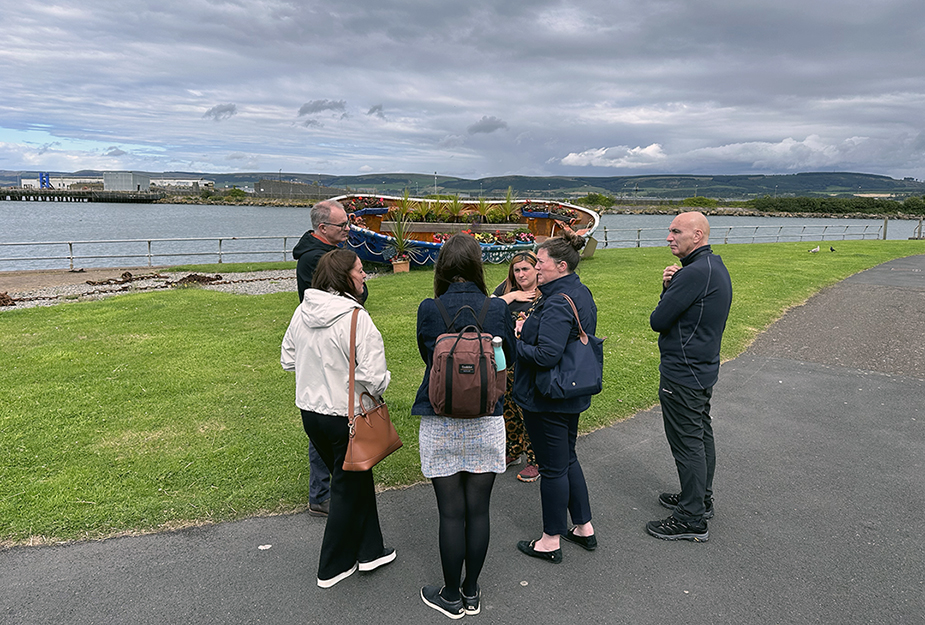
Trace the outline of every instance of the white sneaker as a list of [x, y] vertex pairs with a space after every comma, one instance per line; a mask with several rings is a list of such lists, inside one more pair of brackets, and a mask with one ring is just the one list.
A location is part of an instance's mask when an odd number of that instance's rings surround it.
[[317, 585], [322, 588], [329, 588], [351, 575], [358, 570], [358, 565], [356, 562], [351, 568], [332, 578], [326, 580], [318, 579], [317, 581]]
[[386, 549], [383, 555], [378, 558], [371, 561], [363, 562], [362, 561], [357, 564], [360, 572], [370, 572], [382, 566], [390, 563], [396, 559], [396, 551], [393, 547], [392, 549]]

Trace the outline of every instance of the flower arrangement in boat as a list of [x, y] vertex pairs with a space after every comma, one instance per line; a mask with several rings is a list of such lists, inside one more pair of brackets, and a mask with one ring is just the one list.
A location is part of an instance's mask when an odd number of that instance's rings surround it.
[[568, 208], [558, 204], [549, 211], [550, 215], [555, 217], [570, 224], [578, 218], [578, 213], [573, 209]]
[[348, 214], [359, 210], [373, 208], [387, 208], [387, 204], [383, 198], [360, 196], [354, 196], [342, 202], [345, 210]]
[[[485, 245], [510, 245], [526, 243], [533, 243], [536, 237], [526, 227], [512, 232], [503, 232], [499, 230], [492, 232], [474, 232], [468, 229], [460, 232], [473, 237], [479, 243]], [[443, 243], [455, 233], [442, 232], [433, 234], [433, 241], [436, 243]]]

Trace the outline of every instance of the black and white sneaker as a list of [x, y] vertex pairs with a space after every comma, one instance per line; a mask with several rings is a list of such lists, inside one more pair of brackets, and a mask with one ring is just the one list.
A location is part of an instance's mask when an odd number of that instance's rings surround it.
[[687, 540], [695, 542], [707, 542], [709, 538], [709, 533], [706, 521], [701, 521], [700, 525], [694, 525], [683, 522], [677, 519], [673, 516], [660, 521], [652, 521], [647, 523], [646, 529], [649, 534], [657, 538], [667, 540]]
[[[659, 495], [658, 500], [661, 505], [669, 510], [676, 511], [679, 505], [680, 497], [680, 493], [663, 493]], [[705, 511], [703, 519], [712, 519], [714, 516], [713, 498], [705, 501]]]
[[480, 613], [480, 588], [477, 587], [475, 596], [470, 597], [465, 595], [461, 588], [460, 590], [461, 597], [466, 615], [476, 615]]
[[380, 557], [370, 561], [360, 561], [358, 564], [359, 571], [364, 572], [369, 572], [390, 563], [396, 559], [396, 552], [394, 548], [386, 548]]
[[442, 595], [443, 588], [433, 585], [429, 585], [422, 588], [421, 592], [421, 596], [424, 603], [452, 619], [459, 619], [465, 616], [466, 612], [461, 598], [455, 601], [448, 601]]

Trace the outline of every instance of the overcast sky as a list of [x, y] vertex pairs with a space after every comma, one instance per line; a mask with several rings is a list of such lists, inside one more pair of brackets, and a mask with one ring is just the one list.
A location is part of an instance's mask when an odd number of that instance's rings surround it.
[[580, 0], [569, 1], [313, 0], [83, 0], [64, 3], [0, 1], [0, 169], [29, 171], [96, 169], [222, 172], [246, 171], [351, 174], [399, 172], [440, 174], [472, 178], [510, 174], [607, 176], [667, 173], [737, 174], [848, 171], [925, 179], [925, 2], [917, 0]]

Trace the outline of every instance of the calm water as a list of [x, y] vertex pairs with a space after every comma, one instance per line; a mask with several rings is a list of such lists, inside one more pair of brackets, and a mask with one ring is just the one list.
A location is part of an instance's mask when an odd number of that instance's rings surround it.
[[[150, 204], [19, 202], [1, 201], [0, 209], [0, 270], [67, 268], [68, 242], [139, 239], [143, 242], [96, 245], [74, 243], [73, 254], [85, 257], [74, 261], [75, 267], [147, 266], [148, 239], [210, 238], [210, 241], [165, 241], [152, 243], [153, 265], [218, 262], [219, 238], [224, 262], [291, 260], [291, 250], [298, 238], [311, 227], [308, 208]], [[880, 238], [884, 220], [803, 219], [751, 217], [711, 217], [712, 242], [742, 243], [781, 240], [834, 241], [842, 239]], [[662, 246], [672, 216], [646, 215], [604, 215], [601, 228], [596, 235], [602, 246], [613, 247], [635, 246], [638, 237], [642, 246]], [[913, 235], [918, 221], [889, 221], [888, 239], [905, 239]], [[233, 237], [274, 237], [270, 239], [233, 241]], [[43, 242], [47, 245], [13, 246], [3, 244]], [[34, 260], [15, 260], [25, 256]]]

